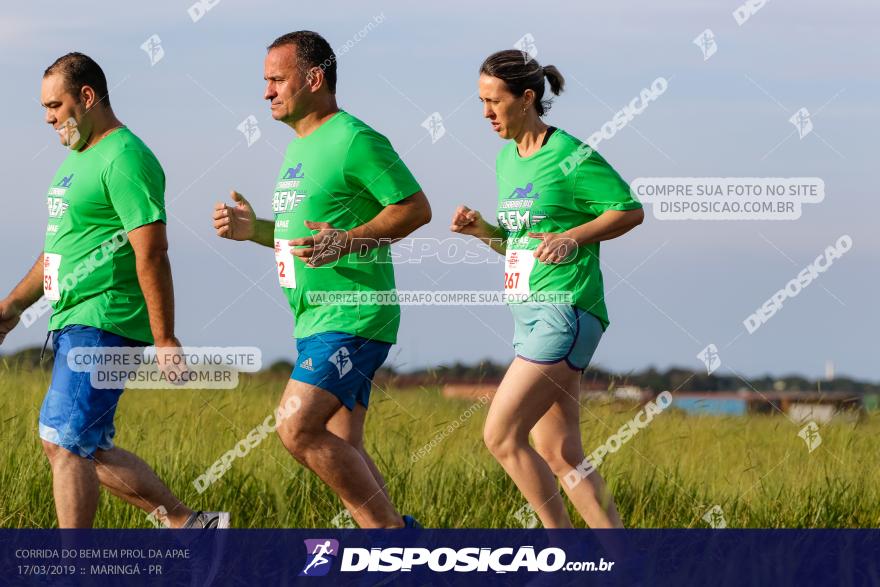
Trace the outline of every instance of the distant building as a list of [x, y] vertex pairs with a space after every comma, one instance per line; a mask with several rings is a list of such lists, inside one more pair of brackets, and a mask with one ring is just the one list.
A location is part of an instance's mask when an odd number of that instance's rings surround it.
[[[729, 416], [755, 414], [785, 414], [795, 422], [814, 421], [823, 423], [835, 419], [857, 420], [865, 414], [865, 402], [860, 394], [836, 392], [792, 391], [778, 391], [756, 392], [748, 389], [732, 392], [673, 392], [672, 408], [691, 414], [722, 415]], [[581, 397], [588, 401], [597, 401], [606, 403], [627, 402], [643, 404], [653, 399], [657, 394], [637, 386], [621, 386], [608, 390], [586, 382], [581, 388]], [[443, 396], [449, 398], [476, 399], [482, 396], [492, 397], [501, 381], [477, 383], [454, 382], [443, 385]], [[875, 398], [870, 398], [867, 403], [877, 403]]]
[[862, 396], [857, 394], [835, 392], [823, 393], [811, 391], [771, 391], [767, 392], [740, 391], [736, 392], [674, 392], [672, 407], [696, 414], [735, 415], [758, 414], [785, 414], [795, 422], [813, 420], [817, 422], [828, 422], [835, 418], [853, 420], [864, 416], [865, 408]]

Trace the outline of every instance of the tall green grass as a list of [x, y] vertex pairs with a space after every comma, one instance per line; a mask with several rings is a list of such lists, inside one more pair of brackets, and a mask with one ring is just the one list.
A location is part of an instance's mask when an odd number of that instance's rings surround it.
[[[612, 489], [627, 527], [706, 527], [702, 515], [712, 506], [721, 505], [728, 527], [880, 527], [880, 453], [877, 442], [880, 418], [876, 413], [859, 423], [834, 423], [821, 427], [822, 445], [811, 454], [797, 433], [800, 428], [780, 415], [739, 417], [687, 416], [670, 408], [604, 462], [600, 470]], [[193, 508], [229, 510], [235, 527], [327, 527], [343, 506], [318, 478], [297, 464], [273, 434], [241, 460], [200, 496], [191, 482], [275, 409], [286, 379], [257, 375], [230, 391], [127, 391], [117, 413], [117, 445], [137, 453], [149, 463], [180, 498]], [[438, 389], [375, 390], [367, 422], [367, 447], [387, 479], [389, 490], [399, 510], [416, 516], [427, 527], [518, 527], [514, 514], [524, 503], [516, 488], [482, 445], [481, 429], [488, 406], [471, 400], [444, 400]], [[0, 365], [0, 527], [51, 527], [55, 525], [50, 472], [37, 435], [38, 411], [50, 377], [46, 370], [25, 372]], [[584, 445], [588, 453], [633, 416], [638, 408], [588, 403], [581, 414]], [[101, 527], [152, 527], [144, 513], [103, 492], [95, 525]], [[426, 455], [413, 461], [413, 454], [435, 438], [442, 438]], [[576, 526], [584, 527], [572, 508]], [[471, 407], [471, 418], [459, 418]]]

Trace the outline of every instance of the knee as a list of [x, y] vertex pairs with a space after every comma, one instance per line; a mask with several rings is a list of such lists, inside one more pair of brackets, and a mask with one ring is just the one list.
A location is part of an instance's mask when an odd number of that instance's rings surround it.
[[483, 433], [483, 439], [487, 448], [494, 457], [498, 460], [505, 460], [523, 447], [523, 441], [519, 439], [511, 432], [495, 426], [485, 426]]
[[47, 441], [41, 440], [44, 453], [47, 457], [52, 468], [62, 467], [66, 464], [82, 460], [85, 458], [76, 454], [65, 448]]
[[43, 451], [50, 463], [53, 467], [72, 458], [81, 458], [68, 450], [58, 445], [45, 440], [41, 440]]
[[301, 462], [306, 462], [308, 455], [315, 445], [316, 433], [308, 427], [299, 423], [291, 423], [293, 422], [277, 427], [277, 433], [282, 443], [291, 455]]
[[324, 428], [327, 432], [339, 438], [351, 446], [360, 453], [363, 454], [366, 452], [362, 436], [358, 437], [353, 431], [342, 429], [334, 429]]
[[564, 476], [582, 462], [584, 458], [583, 450], [579, 444], [573, 442], [565, 441], [561, 443], [556, 443], [548, 445], [536, 444], [535, 449], [554, 474], [559, 477]]
[[50, 463], [52, 462], [60, 450], [65, 450], [57, 445], [52, 443], [45, 440], [41, 440], [42, 447], [43, 451]]

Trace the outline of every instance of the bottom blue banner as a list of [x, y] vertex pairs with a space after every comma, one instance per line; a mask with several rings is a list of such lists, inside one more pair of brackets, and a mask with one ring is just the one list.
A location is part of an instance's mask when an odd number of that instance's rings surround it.
[[0, 530], [0, 580], [3, 584], [80, 585], [254, 585], [329, 584], [338, 585], [652, 585], [763, 585], [804, 587], [811, 585], [880, 585], [880, 530], [410, 530], [376, 531], [326, 529], [294, 530]]

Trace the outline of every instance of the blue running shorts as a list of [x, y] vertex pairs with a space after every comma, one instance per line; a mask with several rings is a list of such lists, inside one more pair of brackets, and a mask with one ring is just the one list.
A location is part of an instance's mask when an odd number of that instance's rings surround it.
[[119, 398], [124, 388], [112, 389], [97, 389], [92, 386], [89, 371], [74, 371], [68, 365], [68, 355], [72, 349], [80, 347], [131, 347], [146, 346], [144, 342], [135, 341], [94, 327], [81, 325], [69, 325], [52, 332], [54, 356], [54, 364], [50, 385], [43, 402], [39, 417], [39, 435], [44, 440], [64, 448], [82, 457], [91, 459], [97, 449], [108, 450], [113, 447], [113, 438], [115, 434], [114, 417]]
[[372, 340], [341, 332], [325, 332], [298, 339], [296, 344], [298, 352], [297, 363], [291, 375], [292, 379], [316, 386], [332, 393], [348, 410], [353, 410], [357, 402], [368, 408], [373, 376], [386, 359], [392, 344], [385, 342]]

